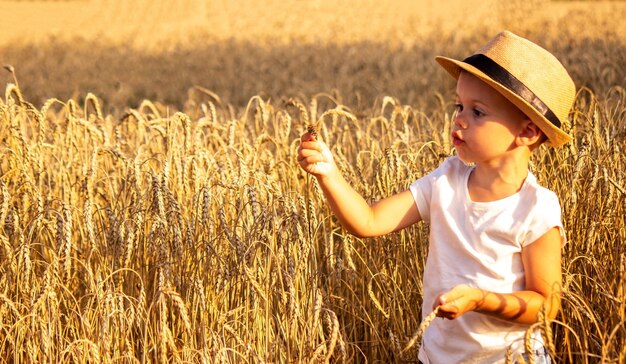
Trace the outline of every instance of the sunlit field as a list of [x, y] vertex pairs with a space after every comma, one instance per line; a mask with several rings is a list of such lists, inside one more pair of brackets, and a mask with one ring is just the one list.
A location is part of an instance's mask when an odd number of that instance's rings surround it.
[[428, 226], [421, 223], [382, 238], [362, 239], [346, 234], [331, 213], [315, 180], [302, 172], [295, 159], [300, 135], [313, 124], [330, 147], [347, 180], [371, 202], [402, 190], [454, 153], [449, 141], [454, 83], [433, 61], [438, 54], [464, 58], [502, 29], [510, 29], [551, 50], [567, 66], [579, 92], [566, 129], [575, 140], [561, 149], [540, 148], [533, 157], [532, 170], [541, 183], [560, 197], [568, 243], [563, 247], [563, 297], [561, 313], [551, 322], [539, 317], [537, 324], [556, 363], [626, 363], [626, 121], [626, 1], [445, 1], [435, 6], [426, 1], [215, 1], [183, 0], [164, 2], [110, 0], [76, 1], [1, 1], [0, 69], [0, 259], [0, 363], [213, 363], [416, 362], [421, 329], [422, 273], [427, 252]]

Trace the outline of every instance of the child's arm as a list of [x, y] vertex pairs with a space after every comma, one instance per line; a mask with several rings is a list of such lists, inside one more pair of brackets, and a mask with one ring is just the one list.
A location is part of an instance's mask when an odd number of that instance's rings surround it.
[[438, 315], [445, 318], [453, 319], [469, 311], [475, 311], [519, 323], [530, 324], [537, 322], [538, 314], [544, 304], [546, 305], [546, 318], [551, 320], [555, 318], [560, 306], [561, 282], [561, 236], [558, 228], [553, 228], [531, 244], [522, 249], [522, 259], [525, 271], [525, 290], [511, 293], [495, 293], [463, 285], [458, 286], [439, 296], [433, 306], [440, 306]]
[[316, 177], [325, 195], [332, 210], [344, 228], [354, 235], [361, 237], [379, 236], [388, 233], [399, 230], [421, 220], [417, 207], [411, 194], [408, 190], [381, 200], [370, 205], [365, 200], [343, 177], [334, 162], [328, 147], [321, 141], [316, 140], [310, 133], [305, 133], [301, 138], [301, 142], [298, 154], [298, 161], [302, 169]]

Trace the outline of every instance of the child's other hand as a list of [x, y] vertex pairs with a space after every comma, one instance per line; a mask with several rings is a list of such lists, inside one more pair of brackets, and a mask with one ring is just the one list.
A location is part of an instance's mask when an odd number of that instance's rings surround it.
[[332, 154], [325, 143], [316, 139], [311, 133], [307, 132], [302, 135], [300, 145], [298, 149], [298, 162], [303, 170], [316, 176], [328, 176], [335, 166]]
[[458, 285], [449, 291], [441, 294], [438, 296], [433, 304], [433, 309], [439, 306], [439, 310], [437, 316], [451, 320], [457, 318], [465, 313], [476, 309], [482, 299], [482, 291], [476, 288], [473, 288], [467, 285]]

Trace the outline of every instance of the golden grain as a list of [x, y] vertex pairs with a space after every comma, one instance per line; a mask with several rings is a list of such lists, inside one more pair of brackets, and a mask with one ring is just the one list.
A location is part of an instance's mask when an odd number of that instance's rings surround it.
[[376, 297], [373, 291], [373, 284], [375, 276], [374, 276], [368, 281], [367, 292], [368, 294], [375, 307], [381, 312], [386, 319], [389, 319], [390, 317], [389, 313], [384, 309], [379, 301]]
[[420, 324], [418, 329], [405, 346], [400, 352], [400, 355], [402, 355], [410, 350], [415, 344], [415, 343], [420, 341], [424, 333], [433, 320], [436, 318], [440, 307], [436, 307], [429, 315], [424, 318]]
[[[448, 135], [452, 121], [450, 101], [438, 91], [439, 82], [420, 74], [428, 88], [416, 87], [416, 102], [404, 106], [399, 95], [383, 96], [376, 102], [363, 97], [354, 110], [342, 101], [351, 97], [337, 92], [285, 98], [287, 102], [259, 95], [249, 98], [243, 107], [230, 105], [209, 89], [194, 87], [183, 110], [144, 99], [138, 108], [109, 113], [113, 106], [94, 94], [64, 102], [48, 97], [38, 111], [25, 97], [33, 93], [22, 91], [16, 81], [6, 87], [0, 106], [0, 269], [2, 332], [10, 332], [0, 346], [0, 356], [11, 362], [83, 361], [174, 362], [332, 362], [413, 360], [430, 315], [406, 343], [404, 334], [420, 316], [421, 284], [428, 228], [420, 223], [402, 232], [374, 239], [358, 239], [346, 234], [329, 210], [317, 180], [304, 177], [295, 160], [300, 134], [308, 130], [327, 142], [348, 182], [371, 201], [405, 188], [452, 153]], [[555, 362], [626, 361], [624, 326], [626, 266], [621, 242], [626, 241], [624, 153], [626, 91], [607, 82], [579, 93], [568, 128], [575, 139], [566, 149], [538, 149], [532, 168], [537, 178], [560, 196], [568, 242], [563, 252], [564, 281], [562, 309], [556, 322], [541, 318], [536, 326]], [[611, 71], [596, 70], [579, 49], [572, 49], [571, 73], [615, 79], [624, 60], [603, 60]], [[430, 54], [408, 47], [412, 63]], [[596, 55], [604, 54], [597, 45], [587, 44]], [[462, 50], [453, 40], [446, 50]], [[518, 353], [504, 353], [507, 363]]]

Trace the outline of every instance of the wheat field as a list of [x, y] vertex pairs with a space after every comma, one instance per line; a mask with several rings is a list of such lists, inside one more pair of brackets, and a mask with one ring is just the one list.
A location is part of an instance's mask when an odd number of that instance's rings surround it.
[[[563, 299], [561, 312], [553, 322], [537, 318], [552, 358], [558, 363], [626, 363], [626, 39], [624, 2], [511, 1], [466, 2], [453, 0], [434, 6], [425, 1], [240, 1], [179, 0], [167, 3], [140, 1], [104, 0], [100, 1], [0, 1], [0, 12], [16, 16], [1, 24], [0, 61], [4, 64], [0, 113], [0, 363], [215, 363], [416, 362], [421, 316], [422, 272], [427, 252], [428, 226], [421, 223], [387, 236], [364, 240], [345, 233], [332, 215], [314, 178], [304, 175], [296, 161], [298, 140], [309, 124], [317, 123], [346, 179], [370, 201], [402, 190], [453, 153], [449, 138], [453, 84], [432, 59], [439, 54], [463, 57], [505, 27], [537, 41], [560, 57], [576, 82], [578, 93], [567, 129], [575, 141], [560, 149], [540, 148], [531, 166], [539, 181], [559, 195], [568, 242], [563, 249]], [[469, 11], [480, 20], [467, 23]]]

